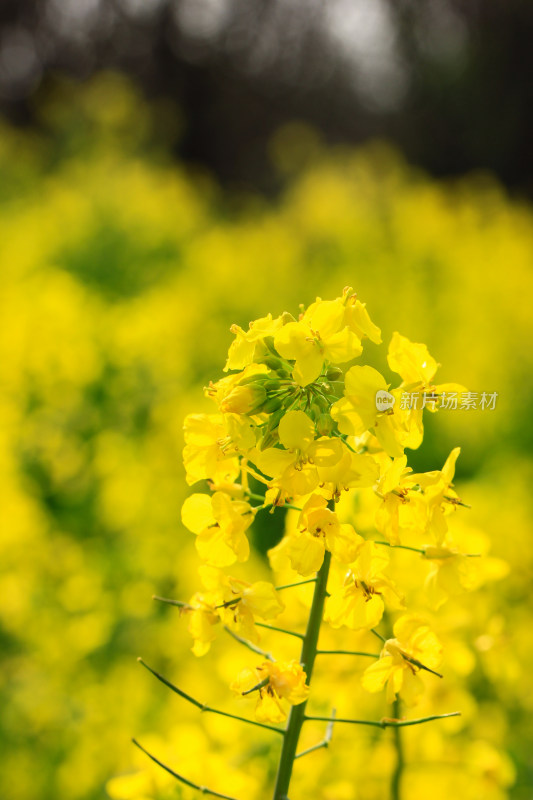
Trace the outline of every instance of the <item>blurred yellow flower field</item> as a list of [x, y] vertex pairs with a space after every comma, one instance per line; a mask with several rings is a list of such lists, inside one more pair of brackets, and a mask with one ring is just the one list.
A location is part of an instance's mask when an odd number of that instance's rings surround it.
[[[41, 108], [42, 132], [25, 134], [4, 124], [1, 131], [0, 242], [0, 503], [0, 634], [2, 641], [0, 759], [7, 800], [165, 800], [195, 797], [132, 747], [132, 736], [189, 779], [246, 800], [262, 800], [274, 777], [281, 744], [266, 732], [248, 730], [222, 717], [203, 715], [159, 684], [136, 663], [138, 655], [202, 702], [246, 716], [254, 706], [247, 697], [235, 699], [229, 685], [250, 664], [245, 650], [229, 637], [200, 632], [202, 660], [191, 651], [190, 616], [152, 599], [153, 595], [189, 600], [200, 585], [194, 535], [181, 522], [181, 507], [189, 492], [182, 460], [185, 415], [213, 412], [202, 386], [220, 377], [236, 329], [247, 332], [249, 321], [338, 295], [350, 285], [365, 302], [387, 345], [396, 330], [413, 342], [424, 342], [439, 364], [438, 384], [454, 382], [472, 394], [497, 393], [495, 408], [445, 409], [424, 415], [425, 443], [409, 456], [416, 473], [442, 468], [454, 446], [462, 447], [453, 480], [456, 494], [469, 505], [453, 523], [470, 553], [480, 553], [474, 572], [441, 550], [419, 557], [400, 551], [390, 552], [390, 568], [425, 614], [424, 584], [431, 561], [432, 624], [444, 647], [440, 669], [446, 678], [432, 682], [416, 710], [420, 716], [460, 709], [461, 717], [405, 730], [405, 799], [419, 796], [526, 800], [531, 794], [531, 579], [532, 379], [533, 213], [525, 204], [509, 199], [488, 174], [442, 185], [411, 168], [383, 142], [357, 150], [328, 149], [297, 127], [281, 130], [272, 143], [273, 168], [282, 170], [288, 183], [280, 198], [228, 197], [204, 174], [177, 166], [163, 146], [150, 146], [151, 119], [167, 110], [149, 106], [115, 75], [103, 75], [83, 87], [67, 86]], [[330, 746], [295, 764], [295, 796], [331, 800], [381, 800], [387, 797], [395, 756], [392, 731], [335, 726]], [[367, 662], [339, 656], [319, 662], [313, 680], [313, 714], [378, 718], [392, 714], [383, 692], [369, 695], [360, 685]], [[248, 532], [254, 581], [269, 581], [266, 554], [283, 536], [285, 512], [257, 517]], [[317, 366], [300, 327], [277, 336], [306, 381]], [[340, 627], [325, 634], [325, 649], [369, 650], [379, 644], [368, 632]], [[279, 612], [275, 625], [301, 627], [311, 587], [296, 589], [303, 602]], [[260, 647], [276, 650], [287, 663], [298, 657], [297, 644], [264, 631]], [[361, 534], [372, 528], [375, 506], [343, 508]], [[365, 340], [365, 354], [372, 366], [392, 379], [381, 347]], [[311, 722], [304, 731], [302, 749], [323, 738], [325, 723]], [[314, 144], [295, 158], [294, 138], [305, 135]], [[240, 393], [227, 400], [237, 413], [250, 398]], [[332, 599], [330, 616], [342, 615], [344, 601]], [[297, 526], [298, 511], [287, 511], [287, 530]], [[386, 528], [395, 512], [390, 502], [382, 516]], [[380, 581], [379, 564], [364, 566]], [[297, 574], [285, 566], [287, 583]]]

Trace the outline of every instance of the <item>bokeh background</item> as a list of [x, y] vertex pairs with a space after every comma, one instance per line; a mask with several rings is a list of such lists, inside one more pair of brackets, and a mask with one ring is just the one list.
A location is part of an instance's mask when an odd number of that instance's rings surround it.
[[[316, 0], [4, 0], [0, 8], [0, 653], [0, 770], [5, 800], [165, 800], [195, 797], [150, 766], [129, 742], [135, 734], [183, 773], [242, 799], [263, 800], [279, 744], [198, 714], [153, 682], [135, 662], [139, 654], [206, 702], [234, 709], [226, 687], [247, 653], [221, 640], [204, 660], [196, 662], [179, 612], [152, 602], [152, 594], [187, 598], [197, 585], [193, 537], [180, 524], [180, 506], [187, 491], [181, 460], [183, 416], [209, 407], [200, 388], [221, 373], [233, 321], [240, 324], [354, 287], [388, 340], [395, 330], [426, 344], [442, 366], [438, 378], [499, 395], [495, 411], [443, 412], [427, 422], [424, 446], [410, 457], [415, 469], [440, 468], [452, 446], [461, 445], [456, 485], [472, 508], [462, 516], [466, 536], [487, 554], [485, 582], [474, 595], [452, 601], [437, 614], [446, 649], [447, 688], [435, 688], [426, 711], [461, 708], [461, 719], [406, 732], [405, 800], [420, 796], [525, 800], [533, 794], [531, 547], [533, 218], [531, 4], [527, 2]], [[336, 747], [317, 753], [299, 774], [298, 792], [328, 800], [385, 800], [394, 753], [389, 736], [357, 729], [335, 733]], [[326, 703], [335, 685], [337, 708], [370, 718], [387, 713], [383, 700], [358, 694], [360, 664], [337, 662], [316, 675]], [[266, 574], [265, 549], [282, 534], [282, 514], [255, 530], [255, 573]], [[386, 370], [384, 355], [369, 347], [374, 363]]]

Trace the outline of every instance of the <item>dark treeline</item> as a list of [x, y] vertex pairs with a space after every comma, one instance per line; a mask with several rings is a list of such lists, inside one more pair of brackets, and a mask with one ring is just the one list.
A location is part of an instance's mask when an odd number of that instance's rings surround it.
[[327, 141], [357, 143], [371, 137], [385, 137], [397, 143], [411, 161], [439, 176], [451, 176], [478, 169], [492, 170], [511, 190], [533, 196], [533, 56], [532, 37], [533, 3], [528, 0], [291, 0], [2, 0], [0, 7], [0, 110], [17, 124], [33, 124], [35, 101], [61, 73], [82, 80], [103, 68], [120, 69], [151, 97], [169, 98], [180, 106], [186, 121], [186, 130], [175, 143], [176, 156], [207, 166], [225, 184], [243, 184], [271, 192], [276, 187], [266, 148], [271, 135], [281, 124], [296, 119], [316, 126]]

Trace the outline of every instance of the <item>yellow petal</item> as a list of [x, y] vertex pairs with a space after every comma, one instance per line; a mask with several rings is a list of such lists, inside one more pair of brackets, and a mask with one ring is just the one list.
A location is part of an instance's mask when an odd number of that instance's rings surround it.
[[415, 343], [395, 331], [389, 345], [388, 362], [391, 369], [400, 375], [405, 383], [415, 383], [427, 385], [432, 381], [439, 365], [429, 353], [425, 344]]
[[310, 353], [303, 358], [297, 360], [292, 373], [293, 379], [301, 386], [306, 386], [314, 381], [318, 378], [322, 371], [324, 363], [324, 355], [319, 346], [315, 345]]
[[325, 340], [325, 355], [328, 360], [335, 364], [341, 364], [351, 360], [361, 355], [363, 349], [359, 338], [351, 331], [347, 327], [343, 330], [331, 336]]
[[444, 479], [447, 484], [451, 484], [455, 473], [455, 465], [458, 457], [462, 448], [457, 447], [452, 450], [445, 463], [442, 470], [442, 474]]
[[366, 304], [361, 303], [359, 300], [355, 299], [347, 304], [345, 315], [345, 322], [361, 340], [365, 336], [375, 343], [380, 345], [382, 341], [380, 329], [372, 322], [366, 309]]
[[319, 481], [318, 473], [316, 467], [305, 466], [301, 469], [296, 469], [294, 465], [290, 465], [278, 479], [277, 484], [290, 496], [301, 496], [306, 495], [315, 490], [318, 485]]
[[414, 673], [410, 669], [405, 669], [403, 675], [403, 680], [401, 688], [401, 697], [407, 705], [415, 705], [419, 697], [424, 692], [424, 685], [419, 675]]
[[270, 723], [281, 723], [285, 721], [287, 715], [281, 703], [280, 699], [276, 696], [271, 695], [268, 691], [262, 690], [258, 699], [255, 711], [255, 716], [258, 721]]
[[333, 535], [329, 535], [326, 531], [326, 539], [328, 547], [337, 560], [344, 564], [349, 564], [355, 560], [360, 549], [364, 542], [364, 540], [360, 535], [356, 533], [351, 524], [344, 523], [339, 526], [338, 531]]
[[382, 599], [377, 595], [373, 595], [367, 598], [360, 587], [345, 587], [341, 592], [332, 594], [327, 603], [327, 617], [333, 627], [344, 625], [354, 630], [370, 629], [379, 623], [383, 615], [384, 607]]
[[338, 300], [330, 301], [323, 301], [317, 298], [317, 301], [310, 306], [305, 313], [303, 319], [308, 324], [312, 331], [319, 332], [322, 339], [328, 338], [335, 334], [342, 327], [345, 310], [343, 303]]
[[259, 468], [264, 474], [272, 478], [277, 477], [283, 473], [294, 461], [294, 455], [289, 452], [276, 448], [269, 448], [262, 452], [258, 451], [254, 452], [250, 458]]
[[309, 457], [317, 467], [331, 467], [338, 463], [342, 457], [343, 453], [343, 449], [342, 442], [338, 439], [333, 439], [326, 437], [322, 437], [317, 440], [309, 447], [308, 452]]
[[248, 341], [245, 333], [239, 326], [235, 325], [231, 329], [235, 334], [235, 338], [229, 347], [228, 356], [224, 369], [225, 372], [229, 370], [241, 370], [253, 361], [256, 345], [255, 341]]
[[286, 552], [291, 562], [292, 568], [296, 570], [301, 576], [306, 577], [316, 572], [320, 569], [324, 558], [325, 546], [321, 538], [315, 537], [303, 532], [302, 534], [289, 537], [286, 549]]
[[394, 667], [394, 663], [391, 656], [384, 656], [378, 660], [364, 671], [361, 680], [362, 687], [371, 692], [378, 692], [382, 690], [390, 676]]
[[198, 534], [216, 522], [213, 512], [211, 497], [205, 494], [196, 493], [187, 498], [182, 506], [181, 517], [183, 524], [193, 533]]
[[253, 688], [258, 682], [258, 677], [256, 671], [249, 668], [244, 668], [240, 672], [235, 681], [230, 684], [230, 689], [237, 694], [241, 694]]
[[290, 450], [298, 450], [305, 452], [314, 440], [315, 432], [315, 426], [312, 420], [302, 411], [290, 411], [284, 415], [279, 424], [279, 438], [284, 447]]
[[301, 322], [289, 322], [277, 331], [274, 338], [275, 347], [278, 353], [284, 358], [290, 360], [297, 360], [304, 359], [312, 354], [314, 347], [313, 341], [310, 341], [311, 333], [307, 325]]
[[252, 613], [265, 619], [270, 619], [280, 614], [284, 609], [284, 604], [275, 588], [272, 584], [265, 581], [258, 581], [253, 583], [251, 587], [245, 589], [242, 594], [244, 604], [249, 607]]
[[231, 565], [237, 560], [244, 561], [248, 558], [249, 552], [249, 546], [245, 535], [241, 534], [237, 539], [228, 541], [226, 533], [218, 526], [206, 530], [199, 534], [196, 540], [196, 547], [201, 558], [208, 564], [218, 567], [223, 567]]

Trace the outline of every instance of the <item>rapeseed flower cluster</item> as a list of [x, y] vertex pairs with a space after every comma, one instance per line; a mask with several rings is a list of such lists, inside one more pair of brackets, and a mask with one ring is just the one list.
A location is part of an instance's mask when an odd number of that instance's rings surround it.
[[[428, 564], [426, 581], [436, 607], [452, 592], [472, 587], [465, 565], [474, 555], [449, 532], [449, 518], [465, 505], [454, 489], [453, 478], [459, 447], [451, 451], [442, 469], [415, 473], [407, 463], [406, 448], [417, 449], [423, 438], [423, 410], [405, 408], [398, 398], [405, 390], [427, 393], [432, 413], [438, 411], [443, 393], [458, 389], [457, 385], [433, 383], [438, 365], [425, 346], [395, 332], [388, 348], [388, 366], [399, 378], [393, 386], [376, 368], [360, 363], [365, 340], [381, 345], [381, 332], [354, 291], [349, 286], [334, 300], [317, 299], [295, 316], [288, 312], [251, 321], [247, 331], [236, 325], [224, 371], [229, 374], [205, 386], [206, 397], [216, 405], [212, 413], [190, 414], [185, 418], [184, 464], [189, 485], [203, 481], [209, 492], [193, 492], [182, 505], [182, 522], [195, 536], [203, 588], [181, 605], [197, 657], [206, 654], [218, 631], [225, 630], [265, 660], [242, 669], [230, 685], [238, 696], [256, 695], [255, 718], [260, 725], [284, 723], [291, 708], [274, 791], [275, 800], [287, 793], [302, 723], [311, 718], [304, 715], [322, 622], [356, 632], [372, 632], [383, 641], [380, 654], [360, 653], [377, 659], [362, 674], [361, 686], [372, 694], [386, 688], [386, 699], [393, 704], [399, 696], [408, 707], [416, 704], [424, 689], [423, 672], [436, 676], [443, 649], [429, 621], [409, 608], [401, 580], [389, 570], [390, 552], [402, 548]], [[274, 581], [249, 582], [226, 574], [225, 569], [249, 561], [248, 530], [258, 514], [286, 507], [299, 515], [269, 554], [275, 573], [286, 566], [297, 579], [291, 584], [277, 586]], [[310, 582], [315, 584], [305, 635], [269, 625], [285, 611], [288, 591]], [[278, 659], [258, 647], [262, 627], [302, 638], [301, 661]], [[374, 503], [373, 533], [358, 531], [347, 510], [356, 498], [362, 504]], [[369, 723], [383, 726], [406, 724], [397, 717]], [[386, 630], [395, 616], [394, 628], [388, 636], [377, 629], [385, 620]]]

